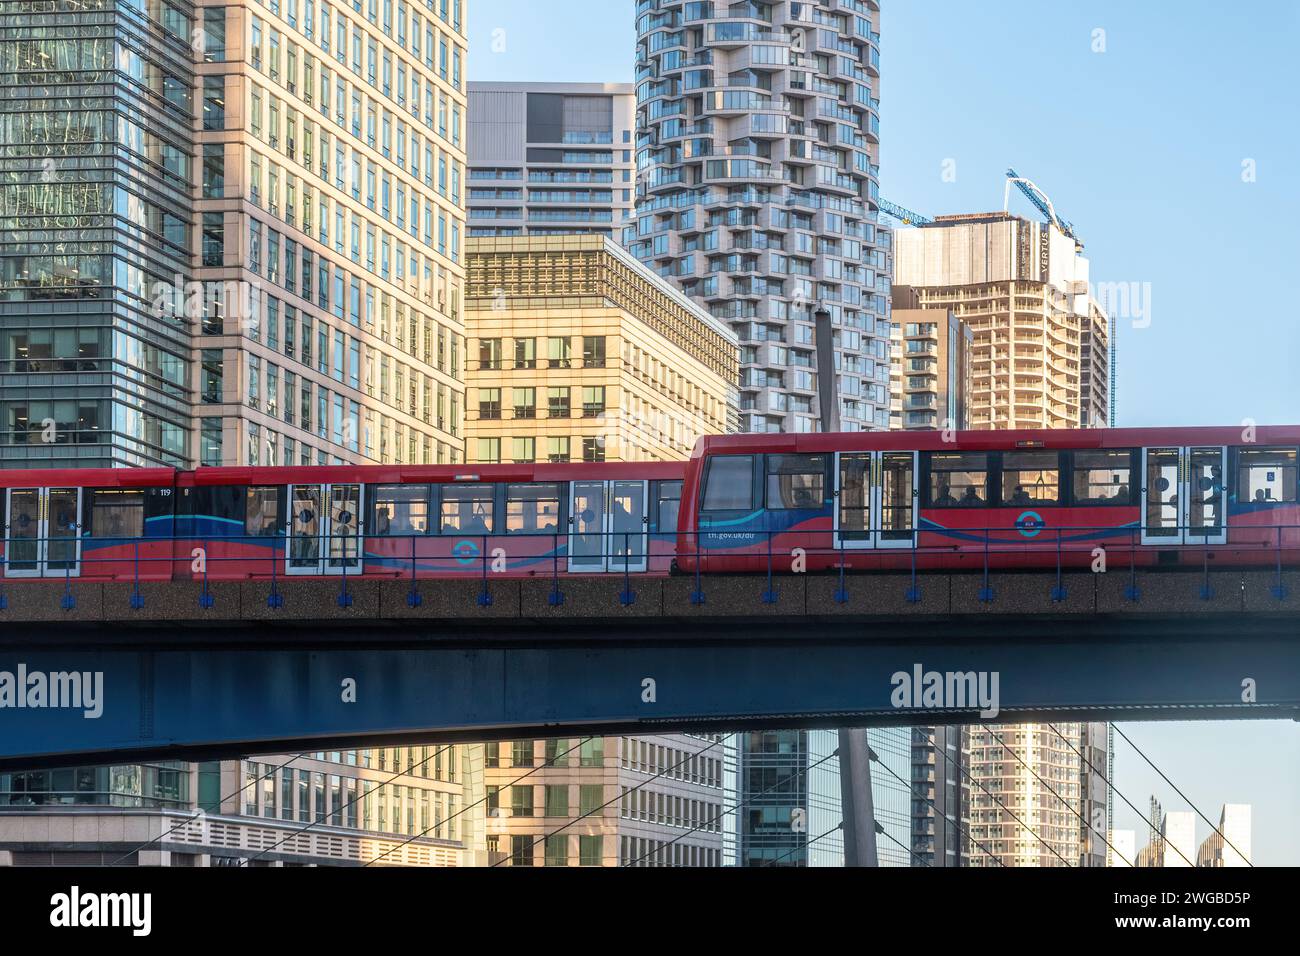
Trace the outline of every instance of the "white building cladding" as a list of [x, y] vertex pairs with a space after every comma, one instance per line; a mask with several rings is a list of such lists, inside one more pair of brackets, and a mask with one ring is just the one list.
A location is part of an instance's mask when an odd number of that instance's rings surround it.
[[471, 237], [600, 233], [617, 239], [634, 206], [635, 159], [633, 145], [635, 98], [632, 84], [471, 82], [468, 87], [469, 227]]
[[637, 220], [623, 234], [627, 248], [735, 327], [742, 342], [741, 403], [742, 431], [814, 431], [817, 425], [814, 313], [825, 307], [833, 321], [841, 428], [854, 431], [889, 427], [889, 265], [877, 228], [878, 163], [879, 5], [873, 0], [823, 0], [819, 2], [684, 2], [680, 0], [641, 0], [637, 5]]

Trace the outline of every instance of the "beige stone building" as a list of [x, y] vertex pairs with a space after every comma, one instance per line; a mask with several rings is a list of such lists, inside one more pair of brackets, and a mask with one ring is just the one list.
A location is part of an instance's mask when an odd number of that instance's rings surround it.
[[1109, 319], [1089, 292], [1089, 266], [1079, 244], [1050, 223], [1037, 223], [1006, 213], [942, 216], [933, 223], [896, 232], [895, 285], [911, 287], [921, 307], [949, 310], [973, 330], [971, 428], [980, 429], [1104, 427], [1109, 419]]
[[192, 323], [193, 419], [189, 459], [201, 465], [335, 464], [348, 462], [455, 463], [461, 455], [460, 421], [464, 389], [462, 308], [466, 219], [466, 28], [463, 1], [436, 8], [406, 3], [362, 8], [231, 3], [198, 7], [195, 73], [195, 280], [170, 306], [188, 311]]
[[529, 740], [486, 744], [484, 779], [487, 797], [486, 844], [491, 865], [528, 866], [722, 866], [724, 818], [723, 735], [677, 735]]
[[466, 455], [470, 462], [599, 461], [678, 460], [687, 458], [698, 436], [736, 431], [739, 354], [735, 333], [604, 236], [479, 238], [470, 241], [466, 316], [469, 357], [467, 376]]
[[970, 427], [969, 416], [972, 399], [971, 363], [973, 348], [973, 332], [968, 324], [956, 316], [950, 308], [922, 308], [916, 291], [904, 286], [894, 286], [892, 300], [894, 327], [891, 354], [892, 428], [909, 430], [948, 429], [964, 430]]

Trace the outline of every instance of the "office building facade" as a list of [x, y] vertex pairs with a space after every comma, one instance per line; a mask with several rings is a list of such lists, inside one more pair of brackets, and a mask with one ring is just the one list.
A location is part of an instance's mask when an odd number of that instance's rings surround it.
[[478, 82], [469, 84], [469, 233], [472, 238], [593, 233], [620, 238], [622, 225], [634, 209], [636, 166], [633, 138], [635, 123], [635, 93], [632, 84], [566, 83], [500, 83]]
[[501, 742], [486, 744], [486, 847], [489, 866], [721, 866], [724, 818], [722, 735], [665, 735], [640, 737], [568, 738]]
[[44, 770], [0, 773], [0, 865], [330, 866], [473, 866], [486, 864], [483, 745], [437, 745], [255, 757], [243, 760]]
[[895, 284], [907, 287], [922, 308], [949, 310], [973, 332], [971, 428], [987, 429], [1107, 427], [1109, 405], [1109, 319], [1089, 292], [1089, 265], [1078, 244], [1052, 224], [1032, 222], [1007, 213], [941, 216], [935, 222], [895, 232]]
[[200, 464], [453, 463], [462, 452], [457, 428], [462, 406], [466, 80], [463, 3], [424, 4], [370, 0], [365, 8], [311, 3], [236, 4], [201, 8], [203, 42], [195, 82], [198, 177], [195, 292], [169, 304], [192, 315], [195, 413], [190, 460]]
[[468, 373], [470, 404], [465, 425], [468, 461], [480, 462], [685, 460], [700, 436], [735, 431], [738, 345], [732, 331], [603, 236], [481, 238], [470, 241], [470, 282], [467, 316], [472, 353]]
[[[623, 232], [626, 248], [734, 328], [742, 344], [741, 431], [812, 432], [819, 427], [816, 375], [835, 374], [842, 430], [884, 429], [889, 426], [889, 267], [877, 226], [879, 118], [879, 7], [875, 0], [736, 4], [644, 0], [637, 6], [637, 219]], [[818, 369], [814, 316], [825, 309], [833, 326], [834, 369]]]

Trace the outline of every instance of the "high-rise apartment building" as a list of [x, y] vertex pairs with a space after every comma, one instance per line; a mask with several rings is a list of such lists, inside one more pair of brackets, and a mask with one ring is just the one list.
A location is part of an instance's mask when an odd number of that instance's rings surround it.
[[722, 736], [713, 735], [668, 735], [639, 737], [527, 740], [486, 744], [486, 843], [489, 865], [532, 866], [722, 866], [723, 794]]
[[920, 726], [911, 728], [911, 817], [911, 844], [915, 865], [935, 867], [969, 866], [969, 853], [979, 851], [969, 845], [971, 789], [968, 776], [971, 762], [969, 727], [957, 725], [943, 726]]
[[894, 402], [891, 412], [891, 426], [896, 429], [921, 430], [964, 430], [968, 428], [971, 399], [971, 360], [974, 342], [973, 329], [947, 308], [920, 308], [919, 297], [908, 287], [896, 285], [893, 290], [893, 339], [891, 345], [891, 386]]
[[467, 318], [471, 353], [467, 378], [470, 403], [466, 422], [467, 456], [471, 462], [598, 461], [663, 461], [687, 459], [699, 436], [735, 431], [738, 344], [732, 331], [604, 236], [580, 236], [471, 239]]
[[895, 285], [909, 287], [922, 308], [949, 310], [973, 330], [971, 428], [979, 429], [1105, 427], [1109, 421], [1109, 319], [1088, 290], [1089, 265], [1078, 243], [1052, 224], [1034, 222], [1006, 213], [942, 216], [932, 223], [895, 232]]
[[[884, 429], [889, 425], [889, 267], [877, 228], [879, 116], [879, 5], [873, 0], [821, 0], [817, 2], [686, 2], [682, 0], [642, 0], [637, 6], [637, 219], [623, 232], [626, 248], [734, 327], [741, 341], [741, 431], [811, 432], [818, 429], [817, 374], [835, 374], [842, 430]], [[814, 318], [820, 309], [829, 313], [834, 339], [834, 369], [818, 369]]]
[[633, 136], [635, 125], [635, 93], [632, 84], [475, 82], [469, 85], [469, 225], [471, 237], [597, 233], [618, 238], [634, 207], [636, 166]]
[[970, 820], [968, 853], [970, 866], [1105, 866], [1109, 823], [1106, 819], [1106, 788], [1102, 776], [1106, 764], [1106, 724], [1061, 722], [1056, 724], [970, 725]]

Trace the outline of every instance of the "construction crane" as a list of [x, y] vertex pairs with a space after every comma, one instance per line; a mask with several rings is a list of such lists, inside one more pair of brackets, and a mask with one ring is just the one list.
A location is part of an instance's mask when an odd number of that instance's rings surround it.
[[1004, 212], [1009, 211], [1010, 186], [1014, 183], [1036, 208], [1065, 235], [1072, 239], [1082, 248], [1082, 243], [1075, 233], [1072, 225], [1058, 216], [1050, 199], [1043, 190], [1027, 178], [1022, 177], [1012, 168], [1008, 168], [1006, 172], [1007, 179], [1004, 191]]
[[877, 202], [881, 211], [907, 225], [923, 225], [933, 223], [933, 219], [919, 214], [891, 202], [883, 198], [878, 198]]

